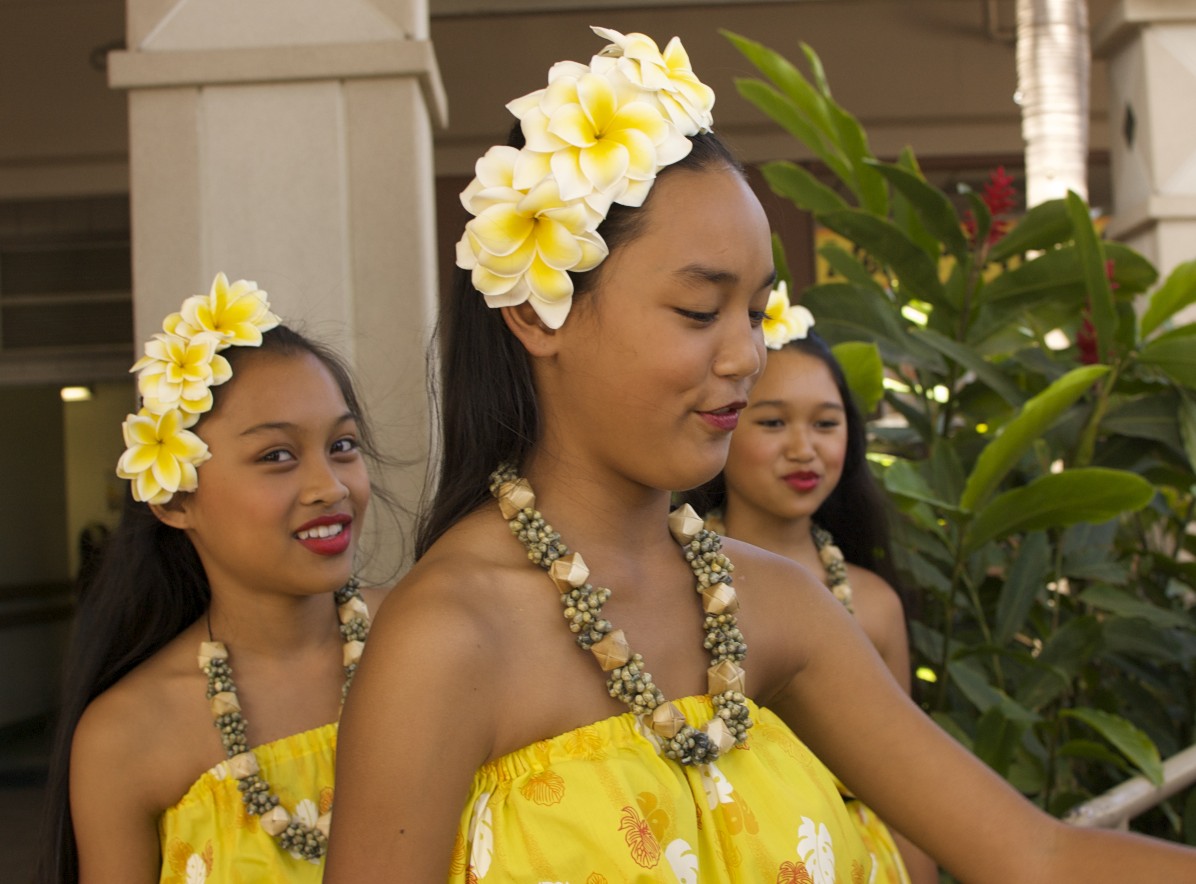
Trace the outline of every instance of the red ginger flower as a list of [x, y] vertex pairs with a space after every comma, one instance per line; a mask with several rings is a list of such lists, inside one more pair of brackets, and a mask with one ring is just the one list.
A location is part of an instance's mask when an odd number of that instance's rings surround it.
[[[986, 239], [987, 244], [992, 245], [1008, 232], [1010, 225], [1009, 220], [999, 217], [1009, 213], [1016, 207], [1017, 193], [1013, 186], [1013, 179], [1006, 172], [1003, 166], [999, 166], [990, 173], [989, 180], [985, 185], [980, 197], [993, 218]], [[977, 222], [970, 208], [964, 214], [963, 225], [969, 240], [974, 241], [977, 233]]]

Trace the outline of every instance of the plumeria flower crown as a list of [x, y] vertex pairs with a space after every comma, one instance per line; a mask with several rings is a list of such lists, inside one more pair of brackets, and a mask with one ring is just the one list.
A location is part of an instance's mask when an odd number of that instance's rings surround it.
[[674, 37], [662, 52], [650, 37], [594, 27], [593, 32], [611, 42], [586, 64], [562, 60], [549, 70], [547, 87], [511, 101], [506, 107], [519, 119], [525, 147], [495, 146], [476, 162], [475, 177], [461, 195], [462, 204], [472, 216], [456, 249], [456, 265], [471, 272], [473, 286], [492, 308], [529, 302], [545, 325], [559, 329], [570, 311], [574, 287], [568, 273], [592, 270], [609, 254], [597, 229], [613, 203], [636, 208], [644, 202], [659, 170], [684, 158], [693, 147], [688, 137], [711, 130], [714, 92], [697, 78], [679, 38]]
[[762, 325], [766, 347], [775, 351], [791, 341], [806, 338], [814, 324], [814, 317], [808, 309], [800, 305], [790, 305], [787, 284], [784, 280], [778, 282], [770, 293]]
[[217, 274], [208, 294], [186, 298], [179, 312], [168, 315], [163, 323], [163, 330], [146, 343], [143, 356], [129, 370], [137, 374], [142, 406], [137, 414], [128, 415], [122, 426], [126, 449], [117, 463], [117, 476], [131, 481], [134, 499], [152, 504], [166, 504], [176, 492], [193, 492], [197, 486], [197, 467], [210, 458], [207, 445], [190, 429], [213, 405], [212, 387], [228, 382], [232, 375], [230, 364], [219, 352], [233, 346], [261, 346], [263, 333], [279, 325], [279, 318], [270, 311], [267, 296], [253, 281], [239, 280], [230, 284], [223, 273]]

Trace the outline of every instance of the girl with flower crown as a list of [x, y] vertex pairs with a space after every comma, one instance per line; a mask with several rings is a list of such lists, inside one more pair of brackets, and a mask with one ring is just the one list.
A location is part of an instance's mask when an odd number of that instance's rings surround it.
[[872, 862], [821, 759], [859, 796], [966, 881], [1099, 881], [1192, 879], [1196, 852], [1134, 836], [1069, 829], [1036, 809], [927, 719], [898, 687], [850, 615], [810, 574], [789, 560], [707, 531], [691, 508], [669, 513], [670, 491], [698, 486], [723, 469], [731, 434], [765, 360], [761, 324], [775, 277], [767, 220], [734, 160], [708, 130], [712, 95], [695, 77], [677, 40], [661, 51], [645, 36], [598, 30], [611, 43], [587, 65], [557, 64], [546, 89], [511, 103], [526, 143], [487, 152], [462, 200], [474, 215], [457, 252], [463, 274], [443, 321], [441, 470], [417, 543], [418, 560], [381, 610], [345, 713], [327, 881], [499, 881], [868, 882]]
[[[768, 358], [731, 440], [725, 469], [713, 481], [683, 495], [712, 529], [790, 558], [816, 574], [853, 615], [897, 682], [909, 694], [911, 679], [906, 620], [891, 555], [885, 500], [872, 477], [866, 458], [866, 430], [839, 363], [826, 343], [811, 329], [813, 318], [801, 305], [790, 306], [783, 281], [772, 293], [763, 326]], [[939, 877], [931, 858], [888, 827], [863, 803], [850, 797], [846, 806], [870, 850], [877, 870], [874, 884], [933, 884]]]
[[49, 788], [42, 881], [320, 881], [332, 801], [334, 756], [339, 709], [365, 639], [378, 590], [359, 590], [352, 574], [354, 555], [372, 489], [364, 460], [371, 451], [369, 434], [346, 368], [334, 353], [281, 324], [256, 284], [217, 276], [209, 294], [189, 298], [135, 363], [143, 408], [124, 422], [126, 449], [116, 470], [133, 492], [96, 577], [81, 595]]

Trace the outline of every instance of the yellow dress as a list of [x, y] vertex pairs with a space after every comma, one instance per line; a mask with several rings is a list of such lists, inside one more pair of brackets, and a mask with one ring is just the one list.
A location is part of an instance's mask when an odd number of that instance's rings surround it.
[[[178, 803], [166, 811], [158, 823], [162, 859], [161, 882], [177, 884], [238, 884], [242, 882], [321, 882], [325, 860], [314, 862], [294, 857], [280, 847], [276, 840], [261, 830], [257, 817], [246, 813], [237, 787], [238, 781], [230, 774], [225, 761], [200, 776]], [[285, 809], [311, 825], [332, 806], [337, 723], [333, 723], [253, 748], [262, 773]]]
[[[847, 806], [849, 816], [872, 857], [874, 865], [874, 875], [869, 884], [911, 884], [902, 856], [886, 824], [865, 804], [854, 797], [836, 777], [835, 782]], [[844, 573], [838, 587], [830, 587], [834, 595], [854, 614], [851, 588]], [[705, 527], [718, 533], [726, 534], [721, 511], [715, 510], [705, 517]], [[827, 542], [834, 543], [828, 532], [822, 531]], [[822, 557], [822, 547], [816, 535], [816, 544]], [[834, 582], [828, 572], [828, 584]]]
[[[478, 769], [456, 833], [449, 882], [569, 882], [573, 884], [624, 884], [628, 882], [828, 884], [869, 884], [872, 859], [848, 817], [831, 774], [778, 717], [748, 701], [754, 723], [745, 747], [730, 751], [708, 766], [682, 766], [659, 755], [654, 739], [629, 712], [517, 750]], [[708, 696], [673, 701], [695, 727], [710, 719], [713, 710]]]

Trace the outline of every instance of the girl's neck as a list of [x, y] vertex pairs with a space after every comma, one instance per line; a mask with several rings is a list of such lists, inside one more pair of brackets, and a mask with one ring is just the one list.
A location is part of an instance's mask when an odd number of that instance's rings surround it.
[[809, 515], [792, 519], [780, 519], [749, 506], [735, 504], [733, 498], [729, 496], [724, 513], [724, 523], [727, 535], [800, 562], [817, 560], [817, 550], [811, 534], [812, 519]]
[[536, 494], [536, 506], [570, 546], [576, 546], [584, 556], [602, 551], [627, 553], [665, 543], [672, 544], [667, 525], [670, 497], [668, 492], [643, 485], [625, 476], [602, 470], [563, 457], [541, 454], [532, 458], [526, 466], [526, 476]]
[[229, 598], [217, 590], [213, 592], [211, 603], [206, 614], [211, 635], [214, 640], [223, 642], [243, 658], [246, 654], [267, 656], [273, 658], [299, 656], [341, 642], [336, 607], [331, 593], [302, 597], [263, 594], [255, 596]]

